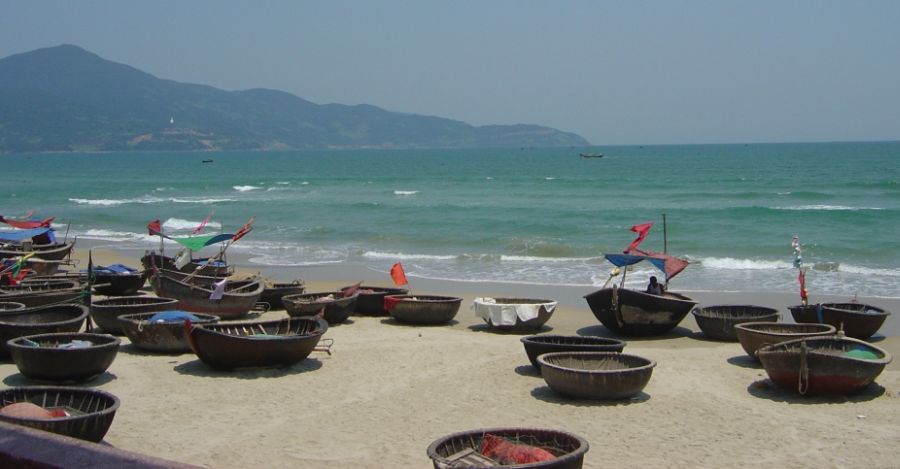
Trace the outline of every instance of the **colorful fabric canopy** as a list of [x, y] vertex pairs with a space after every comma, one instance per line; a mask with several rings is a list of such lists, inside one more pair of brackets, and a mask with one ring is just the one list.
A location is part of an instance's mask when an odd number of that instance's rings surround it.
[[43, 235], [51, 231], [51, 228], [44, 227], [38, 228], [20, 230], [10, 231], [0, 231], [0, 241], [9, 242], [20, 243], [31, 238]]
[[667, 254], [654, 252], [646, 252], [635, 249], [632, 251], [638, 254], [635, 255], [631, 254], [605, 254], [604, 257], [613, 264], [619, 267], [635, 264], [645, 260], [653, 264], [656, 268], [665, 273], [667, 281], [670, 280], [686, 268], [689, 263], [687, 260], [681, 259]]

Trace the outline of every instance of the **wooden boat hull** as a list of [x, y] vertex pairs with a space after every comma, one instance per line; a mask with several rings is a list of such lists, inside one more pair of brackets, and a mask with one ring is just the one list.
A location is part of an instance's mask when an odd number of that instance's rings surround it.
[[0, 301], [21, 303], [29, 308], [54, 304], [73, 303], [78, 303], [82, 301], [82, 290], [79, 282], [72, 280], [55, 280], [53, 281], [31, 282], [24, 282], [17, 285], [0, 288]]
[[284, 303], [282, 301], [283, 297], [291, 295], [296, 295], [303, 294], [306, 288], [302, 281], [296, 280], [293, 282], [282, 282], [274, 283], [270, 285], [266, 285], [259, 299], [260, 302], [269, 303], [270, 309], [274, 310], [285, 309]]
[[64, 259], [68, 256], [74, 246], [74, 242], [40, 245], [33, 245], [31, 251], [25, 251], [21, 249], [10, 246], [5, 246], [0, 249], [0, 259], [15, 257], [34, 252], [34, 257], [46, 260], [57, 261]]
[[890, 314], [882, 308], [860, 303], [825, 303], [814, 305], [799, 305], [788, 307], [795, 321], [799, 323], [822, 323], [831, 325], [844, 332], [847, 336], [863, 340], [868, 339], [878, 331]]
[[617, 334], [627, 336], [651, 336], [663, 334], [675, 328], [692, 309], [697, 306], [697, 301], [683, 295], [668, 292], [664, 295], [656, 295], [632, 290], [613, 287], [598, 290], [584, 297], [596, 318], [608, 329]]
[[[21, 373], [25, 376], [32, 379], [59, 382], [88, 380], [106, 371], [115, 359], [120, 345], [120, 340], [110, 335], [87, 333], [52, 333], [26, 336], [10, 340], [7, 344], [14, 362]], [[74, 340], [85, 340], [93, 343], [91, 347], [66, 349], [54, 348], [55, 344], [70, 342]], [[25, 340], [45, 345], [40, 347], [27, 346]]]
[[617, 339], [589, 336], [570, 336], [543, 334], [525, 337], [521, 339], [531, 364], [540, 371], [541, 367], [537, 360], [538, 356], [546, 353], [557, 352], [613, 352], [620, 353], [626, 345], [624, 341]]
[[82, 305], [74, 304], [63, 304], [6, 312], [0, 315], [0, 357], [8, 357], [10, 352], [7, 344], [9, 340], [24, 336], [60, 332], [78, 332], [84, 324], [88, 314], [88, 308]]
[[[222, 370], [231, 370], [239, 368], [290, 366], [306, 359], [316, 346], [328, 327], [327, 322], [320, 318], [308, 317], [304, 318], [292, 318], [273, 321], [238, 322], [227, 324], [214, 324], [192, 327], [189, 334], [191, 348], [200, 360], [212, 368]], [[254, 333], [261, 334], [277, 335], [286, 333], [299, 334], [277, 338], [251, 338]]]
[[386, 304], [392, 303], [388, 309], [391, 316], [396, 322], [418, 325], [439, 325], [446, 324], [454, 319], [461, 305], [462, 298], [442, 296], [408, 295], [388, 295], [385, 300]]
[[161, 269], [179, 271], [186, 273], [193, 273], [195, 272], [199, 275], [221, 278], [231, 276], [234, 272], [233, 266], [228, 265], [219, 265], [202, 263], [198, 262], [203, 260], [195, 259], [180, 269], [178, 269], [173, 258], [158, 254], [153, 253], [145, 255], [141, 258], [141, 262], [146, 272], [152, 271], [154, 267]]
[[232, 319], [246, 316], [254, 307], [263, 289], [263, 283], [257, 280], [230, 281], [221, 299], [215, 300], [209, 298], [213, 291], [211, 287], [187, 283], [178, 280], [161, 273], [155, 273], [150, 280], [157, 295], [164, 297], [177, 299], [179, 308], [186, 311], [204, 313], [215, 315], [223, 319]]
[[156, 313], [162, 311], [170, 311], [178, 308], [178, 301], [174, 299], [148, 296], [122, 296], [94, 301], [91, 305], [91, 319], [108, 334], [122, 335], [122, 325], [119, 321], [119, 317], [127, 314], [148, 313]]
[[134, 295], [144, 284], [146, 279], [142, 273], [135, 273], [131, 274], [126, 274], [108, 275], [100, 274], [96, 275], [94, 283], [94, 289], [98, 294], [110, 296], [123, 296]]
[[[836, 337], [817, 337], [793, 340], [765, 346], [759, 349], [757, 354], [770, 379], [784, 389], [806, 395], [850, 395], [860, 392], [872, 383], [892, 359], [889, 353], [875, 346], [856, 339]], [[862, 350], [876, 358], [868, 359], [854, 357], [847, 354], [850, 350]]]

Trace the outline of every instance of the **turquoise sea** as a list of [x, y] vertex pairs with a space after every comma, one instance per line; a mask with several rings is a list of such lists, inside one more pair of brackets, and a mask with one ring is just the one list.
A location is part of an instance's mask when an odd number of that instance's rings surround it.
[[[642, 248], [663, 250], [662, 214], [666, 214], [668, 251], [693, 262], [671, 285], [678, 290], [797, 291], [791, 236], [801, 237], [810, 293], [900, 297], [900, 143], [853, 143], [638, 146], [540, 149], [386, 150], [274, 152], [49, 154], [1, 155], [3, 194], [0, 213], [14, 218], [34, 209], [38, 216], [55, 216], [59, 234], [150, 248], [158, 246], [158, 238], [147, 237], [145, 225], [158, 217], [172, 234], [188, 231], [214, 209], [212, 230], [233, 232], [251, 216], [256, 216], [255, 230], [234, 246], [255, 264], [304, 266], [331, 263], [385, 271], [400, 260], [411, 277], [589, 286], [603, 284], [610, 270], [601, 253], [622, 251], [635, 236], [628, 228], [647, 221], [656, 222]], [[628, 274], [630, 285], [644, 285], [651, 272], [649, 265]], [[604, 158], [580, 158], [582, 152], [603, 152]]]

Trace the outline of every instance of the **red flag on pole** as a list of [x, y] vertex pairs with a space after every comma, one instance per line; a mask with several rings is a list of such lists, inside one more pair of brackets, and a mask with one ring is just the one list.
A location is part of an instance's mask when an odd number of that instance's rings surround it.
[[627, 254], [632, 250], [638, 247], [639, 244], [644, 240], [653, 225], [653, 221], [641, 224], [635, 225], [630, 228], [630, 232], [631, 231], [638, 233], [638, 237], [624, 250], [624, 253]]
[[160, 235], [160, 234], [162, 230], [159, 218], [155, 220], [150, 222], [147, 226], [149, 234], [150, 235]]
[[408, 285], [408, 281], [401, 263], [397, 262], [391, 267], [390, 274], [396, 286]]

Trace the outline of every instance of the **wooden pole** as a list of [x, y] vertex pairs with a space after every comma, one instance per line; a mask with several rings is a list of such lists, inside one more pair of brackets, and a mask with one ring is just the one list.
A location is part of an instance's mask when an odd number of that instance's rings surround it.
[[664, 254], [667, 254], [667, 232], [666, 215], [664, 212], [662, 215], [663, 221], [664, 241]]

